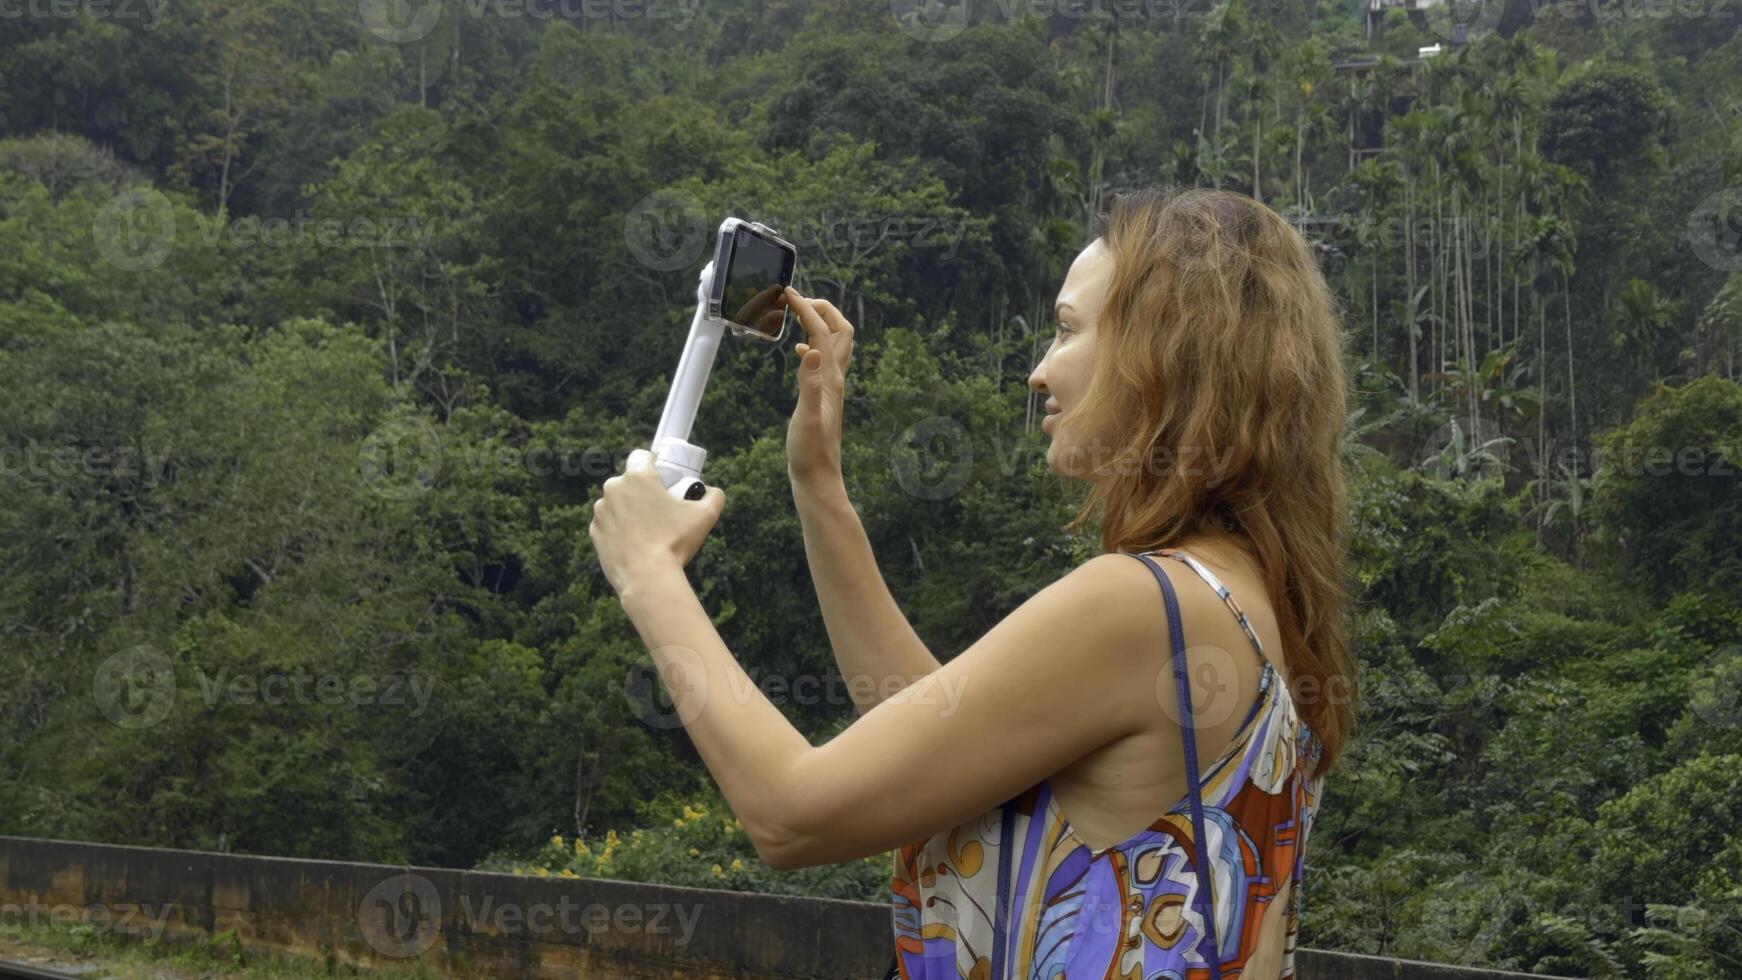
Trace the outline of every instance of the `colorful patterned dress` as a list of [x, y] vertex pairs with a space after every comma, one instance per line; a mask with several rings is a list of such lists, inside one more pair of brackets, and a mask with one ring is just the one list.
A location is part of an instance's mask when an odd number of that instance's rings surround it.
[[[1144, 830], [1119, 844], [1097, 851], [1079, 839], [1063, 817], [1047, 780], [970, 822], [896, 850], [892, 889], [896, 963], [889, 976], [910, 980], [1201, 980], [1238, 977], [1256, 951], [1265, 910], [1290, 877], [1281, 978], [1293, 978], [1304, 848], [1324, 776], [1308, 778], [1321, 750], [1317, 739], [1297, 713], [1284, 681], [1271, 665], [1239, 605], [1211, 572], [1182, 550], [1146, 552], [1180, 560], [1213, 587], [1237, 618], [1263, 664], [1258, 698], [1226, 750], [1198, 778], [1202, 802], [1195, 822], [1189, 793]], [[1184, 641], [1171, 585], [1148, 557], [1142, 557], [1163, 587], [1176, 647], [1175, 664], [1183, 662]], [[1202, 827], [1214, 873], [1209, 899], [1201, 893], [1201, 850], [1194, 823]], [[1213, 973], [1208, 958], [1211, 932], [1202, 913], [1211, 898], [1218, 967]], [[1195, 772], [1195, 751], [1189, 751], [1188, 787]]]

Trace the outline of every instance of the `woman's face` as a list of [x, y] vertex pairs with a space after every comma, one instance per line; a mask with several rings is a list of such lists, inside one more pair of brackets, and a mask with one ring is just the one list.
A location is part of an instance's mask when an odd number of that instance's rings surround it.
[[1071, 441], [1070, 412], [1088, 386], [1091, 375], [1097, 322], [1113, 271], [1113, 258], [1103, 239], [1097, 238], [1074, 259], [1058, 294], [1055, 307], [1057, 325], [1054, 339], [1027, 381], [1032, 390], [1047, 396], [1045, 417], [1041, 426], [1051, 439], [1046, 456], [1049, 470], [1063, 477], [1086, 477], [1089, 446]]

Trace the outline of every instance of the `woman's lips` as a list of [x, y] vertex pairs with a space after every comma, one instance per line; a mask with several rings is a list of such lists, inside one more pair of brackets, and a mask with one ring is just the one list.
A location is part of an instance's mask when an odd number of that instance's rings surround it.
[[1042, 427], [1043, 431], [1049, 432], [1048, 423], [1052, 422], [1055, 417], [1058, 413], [1050, 413], [1043, 418]]

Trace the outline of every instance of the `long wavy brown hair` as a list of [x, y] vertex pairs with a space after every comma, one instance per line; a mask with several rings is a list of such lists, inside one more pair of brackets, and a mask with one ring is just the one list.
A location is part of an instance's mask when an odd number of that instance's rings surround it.
[[1315, 774], [1330, 770], [1354, 727], [1358, 679], [1346, 622], [1352, 595], [1346, 576], [1348, 505], [1342, 448], [1349, 398], [1338, 310], [1310, 246], [1278, 213], [1249, 197], [1217, 189], [1148, 187], [1114, 196], [1096, 222], [1093, 238], [1103, 238], [1114, 259], [1114, 270], [1099, 323], [1091, 379], [1072, 415], [1077, 431], [1089, 433], [1106, 461], [1067, 532], [1098, 515], [1102, 549], [1134, 552], [1174, 546], [1201, 534], [1234, 538], [1256, 558], [1277, 616], [1297, 707], [1322, 744]]

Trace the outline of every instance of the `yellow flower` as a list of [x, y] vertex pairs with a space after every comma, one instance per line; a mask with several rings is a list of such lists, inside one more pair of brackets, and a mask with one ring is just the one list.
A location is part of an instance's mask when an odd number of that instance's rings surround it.
[[694, 847], [690, 847], [689, 852], [690, 856], [695, 857], [699, 857], [699, 849]]
[[616, 834], [615, 830], [608, 830], [607, 833], [606, 840], [608, 845], [615, 846], [619, 841], [618, 835]]
[[674, 818], [673, 823], [675, 827], [680, 829], [685, 826], [683, 819], [679, 818]]
[[533, 869], [535, 875], [539, 877], [548, 877], [549, 873], [547, 869], [541, 866]]
[[559, 849], [565, 847], [563, 838], [560, 834], [552, 837], [550, 840], [551, 845]]
[[716, 876], [723, 876], [723, 872], [721, 866], [717, 863], [712, 866], [712, 873]]
[[570, 869], [564, 868], [561, 872], [561, 877], [568, 878], [578, 878], [579, 876]]
[[741, 859], [735, 858], [730, 866], [732, 871], [741, 871], [745, 868]]
[[586, 854], [590, 853], [590, 847], [582, 840], [578, 838], [574, 842], [574, 850], [576, 855]]

